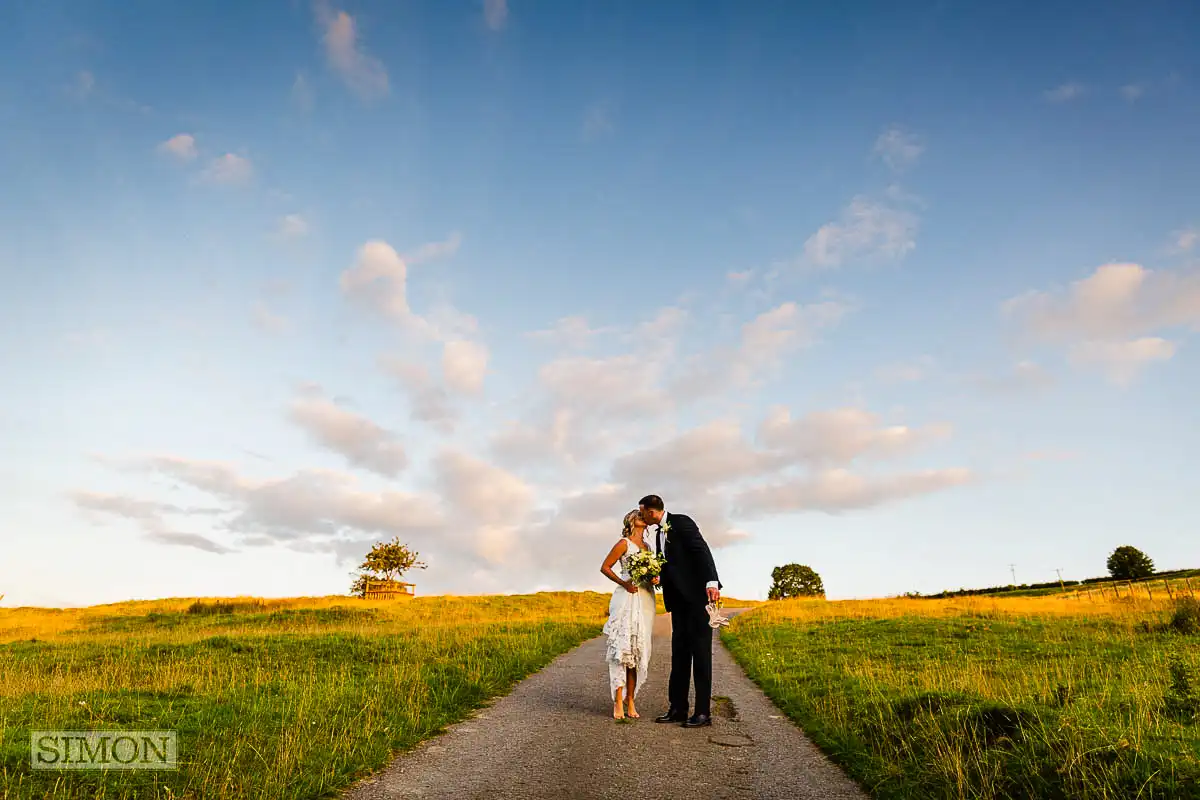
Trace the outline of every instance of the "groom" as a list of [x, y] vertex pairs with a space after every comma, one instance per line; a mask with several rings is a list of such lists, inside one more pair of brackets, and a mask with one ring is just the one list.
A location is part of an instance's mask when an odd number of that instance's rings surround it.
[[[690, 517], [679, 514], [666, 514], [663, 499], [656, 495], [647, 495], [638, 504], [646, 525], [658, 525], [655, 537], [655, 551], [667, 558], [660, 580], [666, 609], [672, 616], [672, 656], [669, 683], [669, 710], [654, 721], [661, 723], [682, 723], [683, 728], [697, 728], [711, 725], [710, 707], [712, 674], [712, 631], [705, 606], [718, 600], [721, 587], [712, 555], [696, 524]], [[694, 676], [695, 689], [695, 714], [688, 718], [689, 681]]]

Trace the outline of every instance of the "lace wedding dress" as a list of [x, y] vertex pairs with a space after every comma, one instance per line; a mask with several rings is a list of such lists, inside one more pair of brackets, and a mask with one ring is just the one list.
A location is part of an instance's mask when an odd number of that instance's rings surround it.
[[[647, 679], [651, 652], [651, 638], [656, 611], [653, 591], [644, 587], [639, 587], [637, 594], [631, 594], [623, 587], [617, 586], [610, 601], [609, 616], [603, 630], [607, 638], [606, 660], [609, 668], [610, 686], [610, 697], [615, 700], [616, 689], [626, 687], [626, 668], [636, 668], [637, 676], [634, 696], [640, 693]], [[629, 580], [628, 563], [629, 557], [638, 551], [638, 547], [631, 539], [624, 539], [627, 546], [626, 552], [619, 560], [615, 571], [622, 580]]]

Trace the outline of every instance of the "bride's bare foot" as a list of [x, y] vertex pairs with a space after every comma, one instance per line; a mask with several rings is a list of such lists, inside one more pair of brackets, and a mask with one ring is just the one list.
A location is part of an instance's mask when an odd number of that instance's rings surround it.
[[613, 717], [616, 720], [621, 720], [625, 718], [624, 709], [624, 704], [621, 695], [621, 691], [618, 690], [614, 704]]
[[638, 719], [641, 717], [637, 712], [635, 706], [631, 703], [627, 706], [626, 714], [629, 718]]

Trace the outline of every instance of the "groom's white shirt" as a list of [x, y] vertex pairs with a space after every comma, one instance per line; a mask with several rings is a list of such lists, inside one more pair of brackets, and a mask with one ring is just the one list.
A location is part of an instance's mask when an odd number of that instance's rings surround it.
[[[665, 551], [665, 538], [662, 527], [661, 521], [658, 525], [656, 534], [658, 542], [658, 551], [661, 552]], [[718, 588], [718, 581], [711, 581], [706, 584], [706, 588]], [[669, 514], [664, 510], [663, 520], [665, 521]]]

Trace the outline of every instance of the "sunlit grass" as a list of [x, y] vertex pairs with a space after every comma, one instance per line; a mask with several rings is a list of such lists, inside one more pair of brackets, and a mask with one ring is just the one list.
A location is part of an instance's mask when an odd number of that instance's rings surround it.
[[1200, 721], [1188, 715], [1200, 707], [1180, 695], [1179, 675], [1200, 677], [1200, 637], [1182, 634], [1166, 625], [1172, 606], [1163, 598], [1097, 602], [1046, 597], [824, 602], [797, 600], [770, 604], [737, 618], [723, 637], [741, 664], [788, 715], [805, 727], [815, 740], [878, 798], [1200, 798]]
[[[439, 731], [580, 642], [599, 633], [610, 596], [597, 593], [547, 593], [529, 596], [437, 597], [371, 602], [342, 597], [277, 600], [188, 598], [71, 609], [0, 609], [0, 781], [5, 797], [138, 798], [161, 797], [234, 798], [331, 796], [361, 774], [385, 765], [392, 755]], [[171, 729], [179, 731], [181, 768], [175, 772], [34, 772], [29, 765], [30, 729]]]

